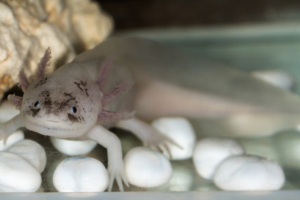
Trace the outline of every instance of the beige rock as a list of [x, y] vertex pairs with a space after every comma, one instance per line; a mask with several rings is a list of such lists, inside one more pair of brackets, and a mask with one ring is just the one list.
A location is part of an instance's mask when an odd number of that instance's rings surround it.
[[32, 78], [38, 63], [47, 48], [51, 46], [52, 54], [51, 66], [47, 69], [50, 73], [56, 68], [71, 60], [75, 55], [74, 46], [78, 52], [91, 48], [105, 39], [111, 31], [113, 26], [111, 18], [101, 12], [97, 5], [87, 0], [44, 0], [0, 0], [0, 67], [0, 99], [3, 95], [3, 93], [19, 82], [18, 78], [19, 70], [23, 67], [27, 76]]
[[69, 36], [77, 52], [92, 48], [105, 39], [111, 32], [113, 28], [113, 21], [111, 17], [100, 9], [96, 3], [89, 0], [68, 0], [64, 1], [60, 0], [45, 0], [45, 9], [49, 14], [48, 21], [53, 23]]

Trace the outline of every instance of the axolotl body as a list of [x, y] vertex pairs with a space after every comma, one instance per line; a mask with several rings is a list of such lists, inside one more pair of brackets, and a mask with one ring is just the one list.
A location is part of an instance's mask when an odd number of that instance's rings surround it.
[[[2, 140], [6, 138], [16, 129], [23, 126], [38, 133], [65, 139], [80, 140], [93, 139], [108, 150], [108, 169], [110, 176], [109, 191], [115, 178], [120, 189], [123, 190], [122, 179], [127, 184], [124, 173], [120, 140], [106, 128], [114, 126], [131, 131], [147, 145], [159, 147], [166, 146], [167, 142], [175, 144], [172, 140], [159, 133], [141, 119], [148, 120], [162, 116], [184, 116], [191, 119], [212, 118], [241, 117], [247, 124], [256, 123], [256, 120], [267, 119], [275, 120], [276, 123], [261, 124], [251, 131], [255, 134], [262, 135], [289, 127], [295, 127], [299, 125], [300, 119], [300, 100], [298, 96], [257, 79], [245, 73], [205, 62], [200, 58], [166, 47], [158, 43], [141, 39], [124, 39], [110, 38], [90, 51], [86, 51], [79, 55], [70, 63], [66, 64], [50, 75], [45, 75], [45, 69], [51, 57], [50, 50], [46, 51], [38, 66], [34, 81], [29, 83], [22, 69], [20, 73], [20, 84], [24, 93], [24, 97], [8, 96], [9, 100], [20, 109], [20, 114], [0, 127]], [[242, 130], [240, 134], [245, 136], [249, 133]], [[136, 110], [136, 118], [132, 111]]]
[[129, 91], [133, 84], [131, 75], [125, 66], [113, 66], [113, 58], [107, 57], [81, 62], [74, 61], [65, 65], [50, 75], [45, 75], [45, 70], [51, 57], [51, 52], [49, 47], [40, 62], [37, 69], [34, 81], [30, 83], [22, 69], [19, 74], [20, 84], [24, 93], [23, 97], [19, 97], [14, 95], [9, 95], [7, 99], [20, 109], [20, 114], [1, 126], [1, 139], [5, 139], [19, 127], [23, 127], [41, 134], [55, 137], [63, 139], [78, 140], [94, 140], [107, 149], [108, 155], [108, 170], [110, 177], [109, 191], [111, 189], [115, 178], [120, 190], [123, 191], [122, 179], [127, 186], [128, 184], [124, 173], [122, 157], [121, 144], [118, 138], [111, 132], [107, 128], [114, 126], [131, 131], [147, 145], [159, 148], [166, 145], [167, 141], [173, 143], [172, 140], [159, 133], [148, 124], [134, 117], [134, 112], [131, 110], [127, 111], [130, 107], [130, 93]]

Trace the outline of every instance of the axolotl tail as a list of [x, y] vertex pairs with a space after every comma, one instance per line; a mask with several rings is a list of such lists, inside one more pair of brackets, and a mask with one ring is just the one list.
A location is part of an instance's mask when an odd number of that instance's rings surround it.
[[[75, 61], [93, 60], [105, 56], [112, 56], [118, 59], [117, 63], [125, 64], [133, 75], [135, 83], [133, 104], [137, 114], [141, 118], [148, 120], [164, 116], [181, 116], [190, 118], [198, 124], [204, 119], [206, 120], [217, 119], [218, 123], [230, 130], [232, 135], [266, 135], [284, 129], [298, 126], [300, 119], [300, 98], [296, 95], [260, 80], [245, 72], [235, 70], [231, 68], [179, 50], [173, 49], [162, 44], [148, 40], [136, 38], [121, 39], [115, 38], [110, 38], [91, 50], [85, 52], [77, 57]], [[261, 120], [265, 123], [256, 124]]]

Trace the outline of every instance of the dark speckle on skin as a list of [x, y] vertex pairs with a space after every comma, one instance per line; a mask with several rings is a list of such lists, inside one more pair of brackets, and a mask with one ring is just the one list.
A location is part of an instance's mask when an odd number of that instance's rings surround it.
[[47, 111], [45, 112], [49, 114], [50, 112], [51, 114], [52, 105], [52, 101], [50, 96], [50, 92], [47, 90], [45, 90], [41, 92], [39, 96], [42, 96], [40, 97], [44, 98], [44, 102], [43, 102], [45, 110]]
[[74, 82], [74, 84], [76, 84], [78, 88], [82, 91], [84, 91], [87, 96], [89, 96], [87, 87], [85, 86], [87, 86], [87, 82], [85, 81], [86, 82], [81, 81], [78, 83], [79, 82]]
[[71, 122], [75, 123], [76, 121], [76, 123], [79, 122], [79, 119], [75, 116], [69, 113], [68, 114], [68, 118]]
[[85, 92], [87, 96], [89, 96], [88, 91], [87, 87], [86, 89], [85, 87]]
[[84, 90], [81, 88], [81, 83], [74, 82], [74, 84], [76, 84], [78, 88], [82, 91]]
[[41, 109], [31, 109], [31, 113], [32, 117], [35, 117], [38, 113], [40, 110]]
[[71, 106], [69, 104], [69, 102], [73, 100], [76, 101], [76, 98], [71, 94], [73, 93], [66, 93], [65, 91], [64, 95], [69, 98], [62, 100], [64, 101], [56, 101], [54, 102], [55, 106], [55, 109], [53, 111], [54, 114], [59, 114], [57, 113], [65, 112], [64, 108], [67, 106]]
[[66, 93], [65, 91], [64, 95], [70, 97], [70, 98], [74, 98], [72, 95], [72, 93]]
[[43, 90], [39, 95], [39, 97], [43, 98], [43, 105], [47, 115], [51, 113], [57, 115], [60, 113], [65, 112], [65, 108], [66, 106], [70, 106], [69, 103], [69, 102], [73, 100], [76, 101], [76, 98], [70, 93], [64, 92], [64, 95], [66, 98], [60, 101], [55, 100], [54, 103], [51, 97], [50, 92], [47, 90]]
[[36, 84], [35, 88], [36, 88], [41, 85], [45, 84], [47, 81], [47, 77], [46, 77], [42, 79]]

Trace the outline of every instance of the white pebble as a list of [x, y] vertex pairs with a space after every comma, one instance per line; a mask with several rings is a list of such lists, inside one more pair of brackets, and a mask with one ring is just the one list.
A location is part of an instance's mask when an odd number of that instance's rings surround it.
[[0, 143], [0, 151], [3, 151], [9, 148], [14, 144], [24, 139], [24, 135], [23, 131], [19, 130], [17, 130], [8, 137], [5, 144], [4, 145], [4, 140], [1, 140]]
[[[183, 118], [159, 118], [152, 122], [152, 125], [160, 132], [165, 135], [169, 137], [182, 147], [182, 149], [175, 146], [171, 144], [167, 144], [170, 150], [172, 156], [172, 160], [179, 160], [188, 159], [192, 157], [193, 151], [196, 141], [196, 136], [194, 131], [191, 125], [187, 119]], [[168, 157], [170, 156], [169, 155], [164, 149], [164, 154]]]
[[3, 101], [0, 106], [0, 123], [3, 123], [8, 121], [20, 113], [21, 112], [17, 109], [16, 109], [14, 105], [7, 101]]
[[21, 157], [15, 154], [7, 152], [0, 152], [0, 170], [1, 174], [0, 179], [0, 192], [34, 192], [40, 188], [41, 182], [41, 177], [38, 171], [29, 163]]
[[194, 152], [193, 157], [193, 161], [196, 169], [199, 175], [206, 179], [213, 179], [214, 174], [217, 167], [224, 159], [230, 156], [244, 154], [244, 149], [242, 145], [236, 141], [234, 140], [222, 138], [206, 138], [197, 142]]
[[50, 137], [52, 143], [58, 151], [62, 153], [70, 156], [85, 155], [89, 153], [94, 149], [97, 144], [97, 142], [90, 140], [78, 141], [61, 139], [53, 137]]
[[93, 158], [85, 157], [73, 157], [65, 160], [60, 163], [56, 169], [53, 176], [53, 182], [56, 189], [60, 192], [103, 192], [108, 186], [109, 178], [107, 170], [101, 162]]
[[221, 163], [216, 171], [214, 178], [214, 181], [217, 186], [223, 190], [234, 191], [241, 191], [272, 190], [276, 190], [280, 189], [283, 185], [285, 181], [285, 177], [283, 171], [279, 165], [271, 161], [261, 157], [245, 155], [239, 156], [233, 156], [228, 158]]
[[41, 173], [44, 169], [46, 165], [47, 160], [45, 151], [43, 147], [35, 141], [29, 140], [26, 139], [18, 142], [8, 149], [7, 152], [10, 152], [16, 154], [20, 156], [26, 160], [30, 163]]
[[133, 185], [146, 188], [160, 186], [166, 183], [171, 179], [172, 173], [172, 169], [171, 165], [169, 161], [165, 156], [158, 152], [150, 148], [142, 147], [137, 147], [130, 150], [125, 156], [124, 161], [125, 173], [129, 182]]

